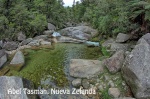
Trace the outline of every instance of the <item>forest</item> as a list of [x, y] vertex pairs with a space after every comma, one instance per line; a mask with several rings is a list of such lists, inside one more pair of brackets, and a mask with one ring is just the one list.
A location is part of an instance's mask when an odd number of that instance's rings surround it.
[[25, 36], [31, 37], [42, 34], [43, 32], [46, 28], [48, 22], [52, 23], [53, 24], [58, 28], [56, 29], [61, 29], [65, 27], [67, 22], [74, 23], [86, 22], [96, 29], [98, 29], [100, 35], [104, 35], [108, 37], [112, 37], [116, 35], [120, 32], [126, 33], [130, 33], [134, 35], [143, 35], [143, 33], [145, 33], [149, 32], [150, 28], [150, 22], [149, 24], [150, 18], [150, 1], [148, 0], [81, 0], [81, 3], [77, 2], [74, 0], [73, 7], [65, 7], [63, 6], [64, 4], [63, 0], [0, 0], [0, 38], [8, 38], [15, 39], [15, 35], [20, 31], [21, 31], [27, 35]]

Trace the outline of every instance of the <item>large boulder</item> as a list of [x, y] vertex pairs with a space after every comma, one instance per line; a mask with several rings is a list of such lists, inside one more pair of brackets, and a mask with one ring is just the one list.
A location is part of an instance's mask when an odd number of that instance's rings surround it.
[[16, 70], [20, 70], [25, 63], [25, 59], [23, 53], [21, 51], [17, 51], [10, 63], [10, 66], [15, 68]]
[[72, 35], [72, 31], [74, 31], [74, 27], [68, 27], [66, 28], [65, 28], [59, 31], [60, 32], [62, 36], [67, 36], [71, 37]]
[[79, 30], [76, 30], [72, 32], [72, 36], [70, 37], [77, 39], [84, 40], [88, 40], [92, 37], [91, 36], [90, 34], [87, 34]]
[[20, 45], [22, 45], [20, 46], [26, 45], [32, 41], [33, 39], [32, 38], [28, 38], [28, 39], [22, 41]]
[[142, 39], [144, 39], [150, 46], [150, 33], [148, 33], [146, 34], [140, 38], [141, 39], [137, 42], [139, 43], [141, 40]]
[[32, 47], [28, 45], [22, 45], [24, 46], [19, 46], [17, 50], [15, 51], [19, 50], [28, 49]]
[[75, 39], [68, 37], [62, 36], [56, 40], [58, 40], [58, 42], [69, 43], [84, 43], [86, 41], [82, 40]]
[[7, 60], [7, 56], [4, 50], [0, 50], [0, 69], [4, 64], [4, 62], [5, 64]]
[[40, 45], [51, 45], [51, 42], [46, 41], [42, 41], [41, 40]]
[[54, 30], [46, 30], [46, 32], [45, 30], [43, 34], [46, 35], [51, 36], [53, 34]]
[[121, 43], [125, 42], [130, 39], [130, 35], [126, 34], [120, 33], [117, 35], [116, 42]]
[[17, 37], [18, 39], [18, 41], [22, 41], [26, 39], [26, 36], [21, 32], [19, 32]]
[[27, 45], [32, 46], [40, 46], [40, 44], [41, 40], [44, 40], [42, 39], [38, 40], [33, 40]]
[[96, 36], [98, 33], [98, 31], [94, 29], [90, 28], [92, 27], [86, 26], [78, 26], [76, 27], [68, 27], [64, 29], [60, 30], [61, 35], [66, 36], [67, 36], [79, 39], [90, 39], [92, 37]]
[[3, 48], [4, 49], [9, 51], [14, 50], [16, 50], [18, 47], [18, 43], [14, 42], [15, 41], [12, 41], [4, 43]]
[[48, 35], [41, 35], [34, 37], [33, 40], [37, 40], [41, 39], [45, 40], [49, 40]]
[[56, 28], [53, 24], [49, 23], [48, 24], [48, 29], [51, 30], [56, 30]]
[[[89, 99], [88, 96], [81, 94], [51, 94], [52, 95], [44, 94], [40, 94], [39, 97], [41, 99]], [[61, 90], [67, 90], [65, 89], [60, 89], [61, 91], [60, 92], [62, 93], [63, 91]], [[79, 93], [78, 88], [76, 93]], [[98, 98], [94, 98], [96, 97], [92, 98], [93, 99], [100, 99]], [[66, 93], [69, 91], [65, 91]]]
[[135, 99], [137, 98], [129, 97], [122, 97], [118, 98], [113, 98], [116, 99]]
[[2, 48], [4, 43], [3, 44], [3, 40], [0, 40], [0, 50]]
[[98, 31], [94, 29], [89, 26], [78, 26], [74, 28], [77, 29], [87, 34], [93, 35], [92, 36], [92, 37], [96, 36], [98, 33]]
[[122, 50], [127, 51], [129, 48], [130, 47], [129, 44], [124, 44], [116, 43], [112, 43], [110, 49], [112, 51], [117, 51]]
[[104, 65], [108, 68], [109, 72], [114, 73], [118, 72], [121, 68], [122, 65], [124, 61], [124, 51], [120, 50], [121, 51], [117, 51], [113, 56], [109, 58], [104, 60]]
[[12, 76], [11, 77], [5, 76], [1, 76], [0, 79], [0, 99], [37, 99], [36, 96], [37, 95], [30, 94], [26, 94], [24, 90], [25, 90], [26, 87], [28, 90], [33, 90], [34, 86], [32, 82], [28, 80], [18, 77]]
[[133, 93], [136, 98], [137, 99], [150, 99], [150, 46], [145, 39], [141, 39], [141, 40], [135, 47], [129, 55], [127, 55], [125, 62], [122, 68], [122, 73], [124, 78], [128, 84], [130, 86]]
[[115, 40], [111, 38], [112, 39], [109, 39], [105, 41], [102, 43], [102, 47], [104, 47], [108, 48], [112, 45], [111, 44], [115, 42]]
[[74, 77], [83, 78], [89, 78], [94, 77], [103, 72], [103, 67], [100, 61], [98, 60], [93, 60], [79, 59], [71, 59], [69, 71], [70, 75]]

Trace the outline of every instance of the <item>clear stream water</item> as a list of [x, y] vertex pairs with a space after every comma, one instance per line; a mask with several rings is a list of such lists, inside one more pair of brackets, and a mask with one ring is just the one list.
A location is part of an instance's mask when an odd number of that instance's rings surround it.
[[57, 87], [67, 87], [71, 86], [70, 82], [72, 78], [70, 76], [68, 72], [69, 72], [69, 65], [70, 59], [97, 59], [99, 58], [101, 54], [100, 52], [100, 48], [96, 47], [88, 47], [82, 44], [61, 43], [60, 43], [56, 44], [55, 44], [53, 49], [46, 49], [34, 50], [28, 49], [24, 50], [26, 63], [25, 65], [19, 72], [14, 70], [12, 70], [6, 75], [11, 75], [20, 76], [28, 79], [32, 81], [36, 86], [36, 87], [40, 86], [44, 88]]

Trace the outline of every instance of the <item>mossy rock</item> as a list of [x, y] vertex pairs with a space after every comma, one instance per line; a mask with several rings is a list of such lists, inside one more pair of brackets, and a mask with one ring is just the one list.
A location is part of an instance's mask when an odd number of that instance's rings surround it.
[[9, 72], [10, 69], [8, 68], [4, 68], [0, 69], [0, 76], [4, 76], [5, 74]]
[[19, 71], [23, 68], [24, 64], [25, 63], [22, 63], [18, 64], [9, 64], [10, 69], [13, 70]]

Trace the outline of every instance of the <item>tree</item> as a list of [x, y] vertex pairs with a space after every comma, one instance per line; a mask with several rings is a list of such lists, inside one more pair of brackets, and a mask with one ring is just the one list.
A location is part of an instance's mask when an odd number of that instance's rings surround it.
[[148, 2], [148, 0], [147, 1], [145, 0], [140, 1], [142, 0], [133, 0], [135, 1], [130, 1], [129, 3], [130, 5], [129, 9], [130, 7], [130, 20], [134, 23], [140, 24], [138, 25], [141, 27], [139, 27], [141, 31], [145, 32], [149, 32], [149, 28], [148, 28], [150, 25], [150, 24], [147, 23], [150, 22], [150, 2]]
[[47, 22], [49, 22], [56, 25], [58, 28], [62, 28], [64, 24], [67, 20], [68, 19], [66, 13], [67, 15], [67, 12], [65, 8], [63, 6], [63, 0], [0, 0], [0, 16], [1, 14], [0, 21], [1, 21], [0, 26], [0, 33], [6, 35], [4, 36], [12, 35], [9, 37], [14, 37], [16, 33], [20, 32], [20, 31], [24, 32], [27, 36], [33, 36], [36, 34], [42, 34], [44, 30], [45, 30], [47, 26]]

